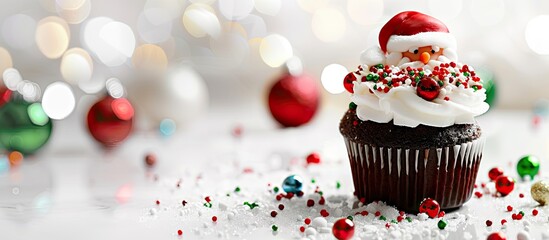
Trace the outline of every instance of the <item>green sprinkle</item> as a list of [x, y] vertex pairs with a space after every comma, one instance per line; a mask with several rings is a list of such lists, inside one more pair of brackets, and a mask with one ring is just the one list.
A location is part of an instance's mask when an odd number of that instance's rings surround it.
[[237, 186], [234, 190], [234, 192], [239, 192], [242, 190]]
[[456, 77], [456, 73], [454, 72], [451, 73], [453, 77]]
[[470, 75], [468, 72], [463, 72], [463, 75], [467, 77]]
[[277, 193], [279, 192], [279, 188], [275, 186], [273, 189], [274, 192]]
[[472, 87], [476, 92], [478, 90], [478, 86], [476, 85], [472, 86]]
[[258, 204], [254, 202], [250, 204], [249, 202], [245, 202], [242, 204], [247, 206], [251, 208], [249, 209], [254, 209], [255, 207], [259, 207], [259, 206]]
[[383, 77], [387, 77], [388, 75], [388, 74], [384, 72], [383, 75]]
[[415, 79], [416, 83], [420, 81], [420, 77], [418, 76], [416, 76]]
[[383, 64], [380, 64], [376, 65], [376, 68], [383, 68], [384, 67]]
[[212, 203], [208, 202], [207, 202], [203, 204], [205, 205], [203, 206], [210, 208], [212, 207]]
[[438, 223], [437, 225], [439, 229], [443, 230], [447, 225], [448, 223], [443, 219], [441, 219]]
[[390, 80], [387, 82], [387, 86], [391, 87], [392, 85], [392, 80]]
[[229, 197], [230, 197], [230, 193], [227, 193], [226, 196]]
[[313, 179], [311, 179], [311, 183], [316, 183], [316, 181], [313, 177]]
[[414, 76], [415, 73], [413, 71], [409, 71], [408, 73], [410, 76]]
[[357, 106], [354, 102], [350, 102], [349, 105], [349, 109], [354, 110], [358, 107]]
[[419, 74], [420, 77], [422, 77], [426, 74], [425, 73], [424, 71], [420, 71]]
[[409, 217], [404, 218], [409, 222], [412, 222], [412, 219]]
[[376, 90], [377, 90], [377, 85], [374, 85], [373, 89]]
[[376, 83], [379, 79], [379, 75], [373, 75], [373, 78]]
[[341, 187], [341, 183], [338, 181], [336, 181], [336, 189], [340, 189]]
[[353, 217], [352, 216], [349, 216], [346, 218], [350, 220], [353, 221]]
[[460, 80], [459, 82], [458, 80], [456, 83], [456, 87], [457, 85], [459, 87], [461, 84]]
[[387, 220], [385, 216], [382, 215], [378, 218], [383, 221]]
[[523, 211], [520, 211], [519, 214], [521, 214], [523, 217], [525, 215]]
[[369, 74], [366, 76], [366, 80], [369, 81], [373, 81], [374, 76], [373, 78], [374, 75], [372, 74]]
[[438, 83], [441, 88], [444, 84], [444, 82], [439, 80]]
[[321, 196], [323, 196], [323, 192], [322, 191], [318, 191], [318, 194]]
[[397, 221], [393, 219], [392, 221], [391, 219], [391, 223], [398, 224], [398, 222]]
[[271, 229], [272, 227], [272, 231], [277, 231], [278, 230], [278, 226], [274, 225], [272, 225]]

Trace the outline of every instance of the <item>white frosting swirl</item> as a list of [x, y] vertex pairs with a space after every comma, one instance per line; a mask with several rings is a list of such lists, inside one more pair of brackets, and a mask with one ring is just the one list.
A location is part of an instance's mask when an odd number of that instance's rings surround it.
[[[484, 88], [476, 90], [472, 88], [467, 88], [462, 85], [449, 84], [446, 77], [438, 97], [430, 102], [417, 95], [415, 87], [411, 85], [408, 79], [407, 84], [403, 84], [399, 86], [390, 88], [388, 92], [375, 90], [386, 87], [379, 82], [369, 81], [361, 82], [360, 80], [354, 82], [352, 100], [357, 106], [356, 113], [359, 119], [364, 121], [369, 120], [381, 123], [386, 123], [392, 120], [395, 125], [414, 127], [418, 126], [419, 124], [436, 127], [445, 127], [457, 124], [467, 124], [474, 123], [474, 117], [484, 113], [488, 110], [489, 106], [485, 101], [486, 97]], [[426, 74], [430, 74], [430, 70], [425, 70]], [[362, 69], [368, 69], [366, 66]]]

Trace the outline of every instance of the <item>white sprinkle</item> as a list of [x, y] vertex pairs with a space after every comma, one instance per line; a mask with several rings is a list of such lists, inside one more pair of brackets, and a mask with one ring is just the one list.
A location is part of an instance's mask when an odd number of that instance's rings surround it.
[[203, 228], [208, 228], [209, 227], [207, 223], [205, 222], [203, 222]]
[[332, 231], [331, 228], [325, 227], [321, 228], [319, 230], [320, 233], [330, 233]]
[[180, 216], [184, 216], [185, 215], [185, 211], [181, 210], [180, 209], [179, 214]]
[[235, 214], [233, 212], [229, 212], [227, 215], [227, 219], [230, 220], [234, 219]]
[[227, 210], [227, 205], [223, 204], [224, 203], [219, 203], [219, 205], [218, 205], [220, 210], [223, 211]]
[[325, 218], [321, 217], [318, 217], [313, 219], [311, 225], [316, 228], [318, 229], [319, 228], [326, 227], [327, 225], [327, 220]]
[[402, 233], [400, 231], [394, 230], [396, 231], [392, 231], [391, 234], [392, 238], [398, 239], [402, 238]]
[[464, 232], [463, 237], [463, 238], [469, 240], [467, 239], [472, 239], [473, 235], [472, 237], [471, 233], [467, 232]]
[[153, 216], [157, 214], [157, 210], [155, 208], [151, 208], [149, 211], [149, 214]]
[[524, 220], [523, 223], [524, 226], [530, 226], [531, 224], [528, 220]]
[[317, 234], [317, 232], [314, 228], [310, 227], [309, 227], [304, 231], [306, 232], [304, 232], [306, 236], [313, 236]]
[[545, 240], [549, 240], [549, 232], [545, 232], [545, 231], [540, 235], [542, 235], [542, 239]]
[[522, 231], [518, 233], [517, 236], [517, 240], [527, 240], [531, 239], [529, 234], [526, 232]]
[[422, 221], [426, 221], [424, 220], [428, 219], [428, 215], [425, 213], [421, 213], [417, 215], [419, 220]]
[[524, 229], [526, 232], [530, 232], [530, 227], [529, 226], [525, 226]]

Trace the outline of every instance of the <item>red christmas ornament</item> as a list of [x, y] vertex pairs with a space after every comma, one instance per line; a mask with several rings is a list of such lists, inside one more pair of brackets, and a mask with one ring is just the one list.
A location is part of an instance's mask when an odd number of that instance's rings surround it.
[[509, 194], [514, 188], [514, 186], [515, 182], [513, 178], [506, 176], [499, 176], [496, 180], [496, 190], [503, 196], [505, 196]]
[[308, 155], [306, 159], [308, 165], [309, 164], [319, 164], [320, 162], [320, 155], [317, 153], [312, 153]]
[[10, 100], [12, 93], [8, 88], [2, 85], [0, 85], [0, 107], [1, 107]]
[[439, 95], [440, 91], [440, 86], [438, 82], [433, 79], [428, 77], [424, 77], [424, 78], [420, 80], [417, 86], [417, 95], [424, 99], [428, 101], [430, 101], [434, 99]]
[[296, 127], [304, 124], [310, 121], [317, 111], [320, 101], [320, 93], [316, 82], [310, 77], [304, 74], [297, 76], [287, 74], [274, 84], [270, 90], [268, 97], [268, 105], [271, 113], [275, 120], [285, 127]]
[[334, 224], [332, 230], [333, 236], [339, 240], [347, 240], [352, 238], [354, 234], [354, 223], [350, 220], [346, 218], [344, 218], [337, 220]]
[[87, 122], [88, 128], [91, 134], [95, 139], [106, 147], [112, 147], [117, 145], [127, 138], [132, 131], [133, 127], [133, 122], [134, 110], [130, 102], [124, 98], [117, 98], [117, 99], [107, 96], [94, 104], [90, 109], [87, 116]]
[[346, 75], [344, 79], [344, 83], [343, 83], [346, 90], [351, 93], [354, 93], [353, 87], [354, 85], [354, 81], [358, 80], [357, 79], [353, 72], [350, 72], [350, 73]]
[[503, 175], [503, 171], [502, 169], [498, 167], [495, 167], [491, 169], [488, 174], [490, 179], [493, 181], [495, 181], [499, 176]]
[[504, 236], [503, 233], [497, 232], [495, 233], [490, 234], [487, 238], [487, 240], [506, 240], [505, 234]]
[[156, 156], [152, 154], [147, 154], [145, 158], [145, 162], [148, 167], [153, 167], [156, 163]]
[[426, 213], [430, 218], [434, 218], [437, 217], [440, 211], [440, 206], [438, 202], [430, 198], [425, 198], [420, 205], [419, 210], [420, 213]]

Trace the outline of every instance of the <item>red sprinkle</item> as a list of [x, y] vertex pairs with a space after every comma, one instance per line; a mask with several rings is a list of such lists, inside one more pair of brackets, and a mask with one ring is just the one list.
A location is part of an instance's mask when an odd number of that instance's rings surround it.
[[503, 225], [508, 221], [506, 219], [502, 219], [501, 222], [502, 226]]
[[322, 209], [320, 212], [321, 216], [324, 217], [328, 217], [329, 215], [330, 214], [326, 211], [328, 210]]
[[537, 216], [539, 212], [538, 211], [537, 209], [533, 209], [532, 211], [532, 215], [535, 216]]
[[402, 216], [397, 216], [397, 221], [400, 222], [405, 218]]
[[308, 199], [307, 202], [307, 206], [310, 207], [314, 206], [314, 200], [312, 199]]
[[404, 216], [405, 214], [405, 212], [404, 211], [400, 211], [399, 214], [400, 216]]
[[445, 216], [445, 212], [444, 211], [440, 211], [438, 215], [439, 218], [441, 218]]
[[320, 155], [318, 153], [314, 152], [310, 154], [306, 157], [307, 164], [319, 164], [321, 161]]
[[273, 218], [277, 216], [277, 212], [273, 210], [274, 211], [271, 211], [270, 215], [272, 216], [270, 217], [274, 217]]
[[363, 216], [367, 216], [369, 213], [365, 210], [359, 213]]
[[481, 187], [484, 188], [486, 187], [486, 183], [482, 182], [484, 183], [481, 183]]
[[486, 219], [486, 224], [488, 227], [492, 226], [493, 223], [491, 222], [493, 221], [487, 220]]
[[158, 200], [156, 200], [156, 205], [159, 205], [160, 203], [160, 201]]
[[276, 196], [276, 200], [279, 201], [282, 199], [282, 194], [281, 196], [280, 194]]
[[218, 216], [213, 216], [212, 219], [213, 222], [216, 222], [218, 218], [216, 217]]
[[183, 231], [182, 230], [178, 230], [177, 233], [180, 237], [183, 233]]
[[306, 218], [304, 221], [305, 224], [308, 225], [311, 223], [311, 219], [310, 218]]
[[516, 216], [516, 220], [521, 220], [523, 217], [523, 215], [521, 214], [517, 214]]
[[321, 197], [318, 203], [320, 205], [324, 205], [325, 203], [325, 198], [323, 197]]
[[477, 198], [481, 198], [483, 195], [481, 192], [477, 191], [474, 193]]
[[183, 206], [186, 206], [187, 202], [186, 200], [183, 200], [182, 203]]
[[299, 197], [301, 197], [305, 194], [304, 193], [303, 191], [299, 191], [295, 194]]
[[211, 200], [209, 196], [207, 196], [206, 198], [205, 196], [205, 201], [209, 203]]
[[389, 225], [391, 224], [387, 222], [385, 225], [386, 228], [389, 229], [391, 225]]
[[379, 217], [381, 215], [380, 211], [376, 211], [375, 214], [376, 217]]
[[513, 207], [509, 205], [507, 207], [507, 211], [509, 211], [509, 212], [513, 210]]
[[300, 232], [304, 232], [305, 231], [305, 227], [303, 226], [302, 226], [299, 228]]
[[522, 193], [520, 193], [519, 196], [519, 198], [524, 198], [524, 194]]
[[279, 204], [278, 207], [279, 210], [284, 210], [284, 206], [285, 207], [283, 204]]

